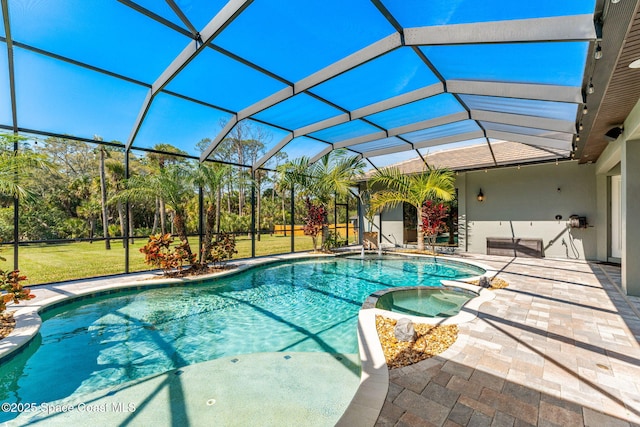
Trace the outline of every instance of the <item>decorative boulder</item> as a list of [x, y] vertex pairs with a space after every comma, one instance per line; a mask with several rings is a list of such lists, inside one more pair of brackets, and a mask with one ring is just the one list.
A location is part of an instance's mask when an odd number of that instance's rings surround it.
[[397, 321], [394, 331], [395, 336], [398, 341], [414, 341], [416, 337], [416, 334], [414, 326], [410, 319], [406, 318], [402, 318]]
[[485, 276], [481, 276], [479, 280], [479, 286], [483, 288], [488, 288], [491, 286], [489, 278]]

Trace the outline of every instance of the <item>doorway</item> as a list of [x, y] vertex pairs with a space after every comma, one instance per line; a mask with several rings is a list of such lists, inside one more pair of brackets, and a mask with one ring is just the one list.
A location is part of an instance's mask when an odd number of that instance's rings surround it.
[[610, 177], [611, 189], [611, 200], [610, 211], [611, 215], [610, 228], [610, 258], [616, 258], [618, 262], [622, 257], [622, 196], [621, 175], [616, 175]]

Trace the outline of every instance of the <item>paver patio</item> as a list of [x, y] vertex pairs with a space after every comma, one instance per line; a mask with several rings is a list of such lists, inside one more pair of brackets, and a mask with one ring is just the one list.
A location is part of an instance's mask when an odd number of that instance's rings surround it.
[[404, 368], [391, 370], [388, 395], [376, 425], [381, 426], [579, 426], [583, 425], [596, 427], [640, 425], [640, 298], [623, 296], [620, 291], [620, 267], [576, 261], [467, 255], [468, 258], [481, 262], [499, 270], [499, 277], [509, 282], [509, 288], [496, 291], [496, 298], [482, 305], [477, 319], [461, 325], [459, 338], [451, 348], [439, 356]]

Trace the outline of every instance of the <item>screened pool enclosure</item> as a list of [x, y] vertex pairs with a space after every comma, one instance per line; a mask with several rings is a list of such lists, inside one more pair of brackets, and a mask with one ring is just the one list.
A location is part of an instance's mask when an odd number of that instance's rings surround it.
[[[588, 114], [600, 100], [593, 74], [602, 48], [602, 19], [609, 2], [590, 0], [519, 2], [500, 0], [483, 1], [353, 0], [348, 1], [72, 0], [40, 1], [2, 0], [0, 126], [4, 131], [4, 155], [16, 152], [44, 161], [48, 166], [18, 174], [30, 194], [15, 199], [6, 193], [1, 197], [0, 230], [5, 267], [19, 268], [35, 283], [145, 270], [138, 248], [150, 233], [171, 232], [172, 216], [184, 215], [193, 247], [202, 236], [206, 208], [214, 206], [216, 231], [236, 233], [241, 258], [311, 249], [309, 238], [296, 231], [304, 215], [304, 198], [279, 171], [282, 165], [305, 156], [315, 161], [340, 148], [365, 160], [367, 171], [417, 159], [427, 165], [467, 170], [520, 164], [563, 161], [581, 157], [584, 141], [594, 120]], [[362, 219], [357, 187], [349, 195], [331, 201], [328, 221], [344, 245], [360, 242]], [[176, 213], [175, 202], [163, 196], [134, 200], [118, 196], [135, 182], [142, 188], [149, 177], [171, 178], [185, 207]], [[185, 178], [201, 164], [208, 165], [215, 177], [204, 183]], [[473, 161], [462, 164], [448, 150], [474, 149]]]

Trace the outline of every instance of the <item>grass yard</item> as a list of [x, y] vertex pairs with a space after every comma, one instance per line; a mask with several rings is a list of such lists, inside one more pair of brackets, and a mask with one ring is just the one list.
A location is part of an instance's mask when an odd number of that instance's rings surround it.
[[[105, 250], [104, 242], [81, 242], [50, 244], [34, 244], [20, 247], [19, 252], [20, 271], [28, 277], [27, 285], [61, 281], [120, 273], [124, 272], [125, 252], [121, 241], [114, 241], [111, 245], [111, 250]], [[262, 235], [260, 241], [256, 241], [256, 256], [260, 256], [290, 252], [290, 237]], [[138, 238], [130, 248], [130, 271], [144, 271], [151, 268], [143, 263], [143, 255], [138, 250], [146, 243], [146, 239]], [[251, 257], [251, 238], [246, 236], [237, 236], [236, 241], [238, 253], [233, 259], [246, 258]], [[1, 254], [7, 261], [0, 261], [0, 268], [7, 270], [13, 269], [13, 246], [3, 246]], [[306, 236], [295, 236], [295, 251], [313, 250], [311, 237]], [[197, 247], [197, 238], [191, 238], [190, 242], [194, 251]]]

